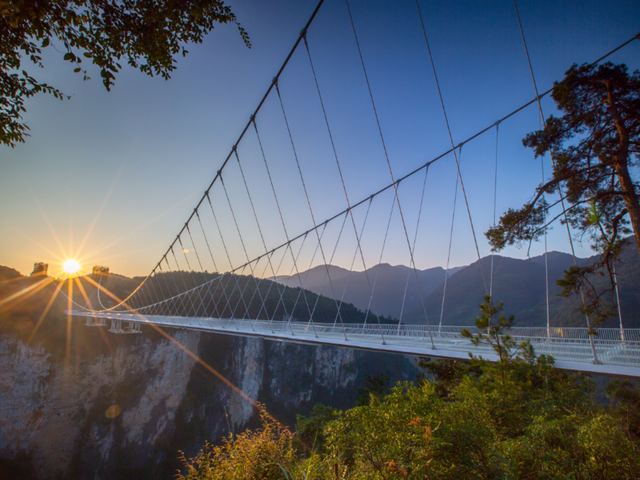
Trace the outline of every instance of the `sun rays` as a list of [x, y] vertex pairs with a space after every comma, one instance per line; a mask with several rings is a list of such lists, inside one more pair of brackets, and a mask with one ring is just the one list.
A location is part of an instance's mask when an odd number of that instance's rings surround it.
[[[93, 310], [92, 299], [94, 292], [97, 296], [98, 291], [103, 293], [117, 303], [125, 307], [163, 337], [177, 347], [216, 378], [221, 381], [244, 400], [255, 406], [256, 402], [216, 369], [160, 327], [148, 321], [148, 319], [129, 306], [101, 283], [95, 281], [90, 275], [64, 278], [55, 280], [51, 277], [45, 277], [0, 301], [0, 310], [14, 308], [24, 301], [50, 285], [54, 285], [51, 295], [26, 340], [27, 344], [31, 343], [61, 292], [66, 301], [65, 350], [65, 362], [69, 361], [71, 356], [73, 319], [71, 313], [75, 306]], [[113, 349], [105, 333], [99, 328], [103, 340], [113, 356]], [[73, 297], [78, 297], [77, 290], [82, 300]], [[93, 288], [88, 292], [88, 286]], [[80, 303], [84, 299], [84, 306]]]
[[133, 308], [128, 305], [107, 289], [102, 285], [96, 282], [90, 276], [82, 277], [98, 289], [123, 306], [127, 308], [129, 312], [139, 317], [142, 322], [152, 328], [157, 332], [184, 352], [213, 375], [245, 400], [255, 407], [257, 402], [248, 396], [239, 388], [214, 368], [206, 362], [199, 356], [186, 347], [163, 329], [149, 321], [145, 316], [140, 314]]
[[[90, 238], [102, 211], [113, 189], [113, 184], [79, 245], [73, 238], [74, 230], [70, 224], [68, 240], [60, 235], [34, 192], [32, 196], [43, 218], [42, 225], [52, 241], [47, 241], [41, 234], [33, 236], [19, 228], [11, 227], [27, 244], [35, 247], [35, 255], [42, 255], [49, 268], [41, 274], [2, 281], [0, 285], [4, 290], [0, 299], [0, 312], [14, 311], [21, 315], [21, 311], [29, 311], [30, 322], [24, 340], [27, 345], [46, 339], [51, 326], [60, 331], [60, 347], [64, 352], [65, 371], [71, 375], [69, 368], [73, 350], [82, 342], [92, 337], [82, 334], [78, 328], [83, 328], [72, 315], [73, 310], [104, 310], [108, 307], [120, 304], [136, 315], [146, 324], [247, 402], [255, 406], [255, 400], [251, 398], [215, 368], [162, 328], [151, 323], [121, 300], [129, 294], [121, 295], [119, 287], [111, 291], [115, 287], [107, 281], [112, 277], [107, 273], [93, 274], [92, 265], [137, 252], [106, 252], [132, 232], [118, 231], [118, 239], [100, 237], [100, 241], [94, 243]], [[103, 328], [98, 328], [101, 337], [115, 363], [117, 342]], [[140, 226], [138, 230], [145, 228], [193, 196], [189, 196]], [[107, 418], [115, 418], [120, 412], [108, 411]], [[60, 322], [59, 327], [48, 322]], [[119, 408], [115, 403], [111, 408]], [[104, 301], [108, 297], [110, 302]]]
[[73, 259], [68, 259], [63, 262], [62, 267], [63, 272], [70, 275], [74, 274], [77, 272], [81, 269], [81, 265], [80, 264], [77, 260]]

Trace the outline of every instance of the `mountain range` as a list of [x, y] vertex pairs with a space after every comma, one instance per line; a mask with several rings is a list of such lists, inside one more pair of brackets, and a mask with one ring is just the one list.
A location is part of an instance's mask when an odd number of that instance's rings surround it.
[[[302, 287], [317, 294], [351, 303], [363, 311], [369, 309], [376, 314], [387, 317], [400, 318], [401, 314], [409, 312], [421, 305], [421, 299], [429, 295], [441, 285], [445, 277], [445, 270], [440, 267], [417, 271], [405, 266], [393, 266], [383, 263], [361, 272], [351, 271], [332, 265], [327, 266], [323, 265], [317, 266], [298, 275], [273, 277], [269, 279], [290, 287]], [[370, 295], [373, 289], [374, 295]]]
[[[270, 279], [291, 287], [301, 286], [318, 294], [350, 303], [363, 310], [369, 308], [378, 315], [400, 319], [405, 323], [417, 324], [472, 325], [479, 312], [479, 306], [487, 292], [491, 291], [495, 302], [504, 301], [504, 314], [515, 316], [515, 324], [521, 326], [545, 326], [547, 316], [547, 286], [544, 255], [523, 260], [496, 255], [485, 257], [465, 267], [450, 269], [445, 288], [445, 271], [440, 267], [416, 271], [401, 265], [380, 264], [361, 272], [350, 272], [342, 267], [321, 265], [295, 275], [274, 277]], [[550, 325], [585, 326], [585, 318], [579, 311], [580, 301], [576, 294], [568, 298], [558, 296], [561, 289], [556, 282], [573, 263], [573, 257], [566, 253], [554, 251], [547, 253]], [[622, 252], [621, 263], [617, 272], [622, 317], [625, 327], [640, 327], [640, 256], [632, 238]], [[608, 281], [607, 277], [596, 277], [593, 284], [600, 289], [606, 288]], [[595, 262], [596, 257], [575, 259], [579, 266]], [[619, 325], [619, 318], [607, 320], [603, 326], [612, 327]]]

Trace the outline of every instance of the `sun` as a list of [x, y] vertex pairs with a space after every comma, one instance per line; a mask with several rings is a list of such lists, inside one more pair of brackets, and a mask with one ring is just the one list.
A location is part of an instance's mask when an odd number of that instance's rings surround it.
[[77, 261], [73, 259], [69, 259], [65, 261], [64, 261], [62, 265], [62, 268], [65, 273], [69, 274], [73, 274], [77, 272], [81, 267], [78, 261]]

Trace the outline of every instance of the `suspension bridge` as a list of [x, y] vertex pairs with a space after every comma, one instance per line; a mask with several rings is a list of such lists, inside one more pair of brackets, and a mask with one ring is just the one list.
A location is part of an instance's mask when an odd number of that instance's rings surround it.
[[[144, 281], [126, 299], [105, 300], [106, 289], [98, 283], [96, 299], [67, 312], [75, 317], [85, 318], [88, 327], [107, 327], [115, 334], [141, 334], [141, 325], [150, 324], [157, 328], [179, 328], [308, 344], [318, 344], [443, 358], [466, 359], [470, 353], [492, 360], [498, 359], [490, 344], [475, 346], [461, 333], [463, 327], [446, 323], [447, 293], [452, 248], [456, 215], [465, 219], [464, 234], [477, 257], [483, 291], [494, 296], [494, 255], [481, 257], [480, 236], [492, 223], [479, 225], [474, 216], [474, 201], [469, 191], [475, 179], [466, 176], [462, 153], [473, 149], [473, 141], [487, 137], [496, 138], [493, 158], [483, 166], [491, 179], [494, 225], [497, 211], [500, 127], [528, 108], [537, 109], [541, 123], [545, 121], [541, 99], [550, 92], [538, 92], [516, 3], [514, 7], [531, 75], [530, 93], [535, 98], [460, 142], [454, 140], [420, 3], [416, 2], [415, 15], [423, 43], [425, 64], [431, 69], [450, 149], [400, 175], [388, 148], [385, 127], [379, 116], [379, 96], [372, 87], [369, 72], [370, 61], [362, 50], [358, 24], [348, 0], [343, 8], [362, 82], [361, 88], [369, 99], [369, 117], [376, 133], [375, 149], [387, 173], [387, 182], [362, 193], [362, 183], [355, 190], [346, 179], [350, 161], [336, 135], [340, 115], [326, 106], [330, 89], [323, 85], [311, 34], [316, 16], [325, 3], [321, 0], [229, 153], [178, 234]], [[556, 324], [549, 306], [549, 279], [545, 238], [546, 312], [535, 327], [514, 327], [508, 332], [516, 342], [529, 341], [537, 354], [553, 355], [558, 367], [576, 371], [640, 377], [640, 330], [625, 328], [619, 311], [619, 328], [600, 328], [594, 336], [590, 318], [584, 317], [584, 327], [569, 327]], [[418, 266], [434, 252], [430, 246], [437, 235], [445, 244], [441, 315], [428, 315]], [[379, 314], [380, 289], [375, 266], [389, 259], [407, 266], [397, 319]], [[364, 272], [369, 300], [366, 308], [356, 309], [344, 299], [350, 273], [357, 270]], [[307, 82], [307, 101], [313, 108], [294, 109], [297, 99], [284, 77], [294, 62], [306, 72], [298, 82]], [[430, 197], [430, 192], [443, 182], [437, 169], [443, 164], [455, 175], [450, 194], [454, 202], [447, 207]], [[434, 229], [424, 226], [430, 210], [448, 211], [448, 224]], [[349, 273], [338, 281], [330, 266], [340, 263]], [[409, 284], [416, 285], [420, 298], [409, 307]], [[313, 293], [309, 273], [314, 267], [322, 272], [320, 285], [315, 277]], [[594, 63], [634, 42], [634, 37]], [[299, 127], [308, 124], [312, 134]]]

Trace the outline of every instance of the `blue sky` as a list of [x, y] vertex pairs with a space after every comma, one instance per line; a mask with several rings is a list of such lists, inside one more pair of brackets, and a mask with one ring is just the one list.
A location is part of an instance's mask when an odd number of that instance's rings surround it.
[[[251, 1], [229, 3], [251, 38], [253, 49], [247, 49], [233, 26], [218, 26], [201, 45], [191, 45], [169, 81], [149, 77], [125, 67], [111, 92], [104, 90], [97, 71], [90, 69], [91, 81], [83, 82], [56, 50], [48, 49], [38, 76], [73, 97], [64, 102], [42, 94], [28, 101], [25, 118], [32, 131], [26, 143], [15, 148], [1, 147], [0, 212], [0, 262], [28, 274], [34, 261], [49, 262], [54, 275], [64, 257], [80, 257], [86, 272], [94, 264], [108, 265], [112, 271], [128, 275], [146, 275], [166, 251], [226, 157], [315, 6], [316, 1]], [[512, 2], [506, 0], [420, 2], [455, 143], [462, 141], [535, 97]], [[394, 175], [400, 176], [448, 150], [450, 145], [414, 1], [350, 1], [352, 11]], [[307, 36], [351, 202], [359, 201], [389, 183], [390, 179], [344, 1], [326, 0]], [[574, 63], [591, 62], [640, 31], [640, 5], [635, 1], [521, 1], [518, 5], [540, 91], [548, 89]], [[299, 48], [280, 80], [280, 88], [317, 222], [342, 210], [346, 205], [305, 50]], [[256, 119], [291, 237], [312, 225], [276, 95], [270, 96]], [[523, 136], [541, 125], [535, 105], [500, 125], [497, 213], [526, 201], [541, 178], [541, 162], [520, 144]], [[418, 268], [446, 265], [456, 174], [452, 155], [434, 164], [429, 172], [416, 252]], [[491, 224], [493, 213], [493, 170], [496, 138], [494, 129], [462, 148], [462, 172], [483, 256], [489, 253], [482, 232]], [[238, 149], [269, 248], [284, 239], [254, 134], [248, 134]], [[372, 203], [364, 247], [368, 267], [378, 262], [393, 196], [385, 193]], [[234, 166], [224, 176], [246, 237], [254, 240], [248, 248], [251, 255], [263, 252], [239, 172]], [[477, 259], [464, 204], [458, 197], [451, 265], [468, 264]], [[401, 183], [399, 194], [412, 240], [424, 178], [422, 174]], [[406, 241], [396, 210], [381, 261], [408, 264]], [[635, 41], [610, 59], [640, 68], [640, 42]], [[353, 242], [344, 237], [332, 262], [349, 268], [354, 254]], [[549, 249], [568, 251], [566, 232], [558, 225], [549, 238]], [[322, 243], [329, 258], [342, 221], [329, 225]], [[227, 241], [236, 266], [244, 254], [230, 233]], [[304, 247], [310, 266], [314, 248], [311, 242]], [[526, 250], [509, 249], [504, 254], [523, 257]], [[546, 116], [554, 111], [550, 99], [543, 102]], [[356, 221], [364, 218], [365, 208], [354, 210]], [[211, 200], [224, 203], [223, 193], [216, 191]], [[530, 254], [542, 254], [543, 246], [535, 244]], [[586, 246], [577, 250], [582, 257], [591, 254]], [[230, 230], [231, 216], [220, 211]]]

